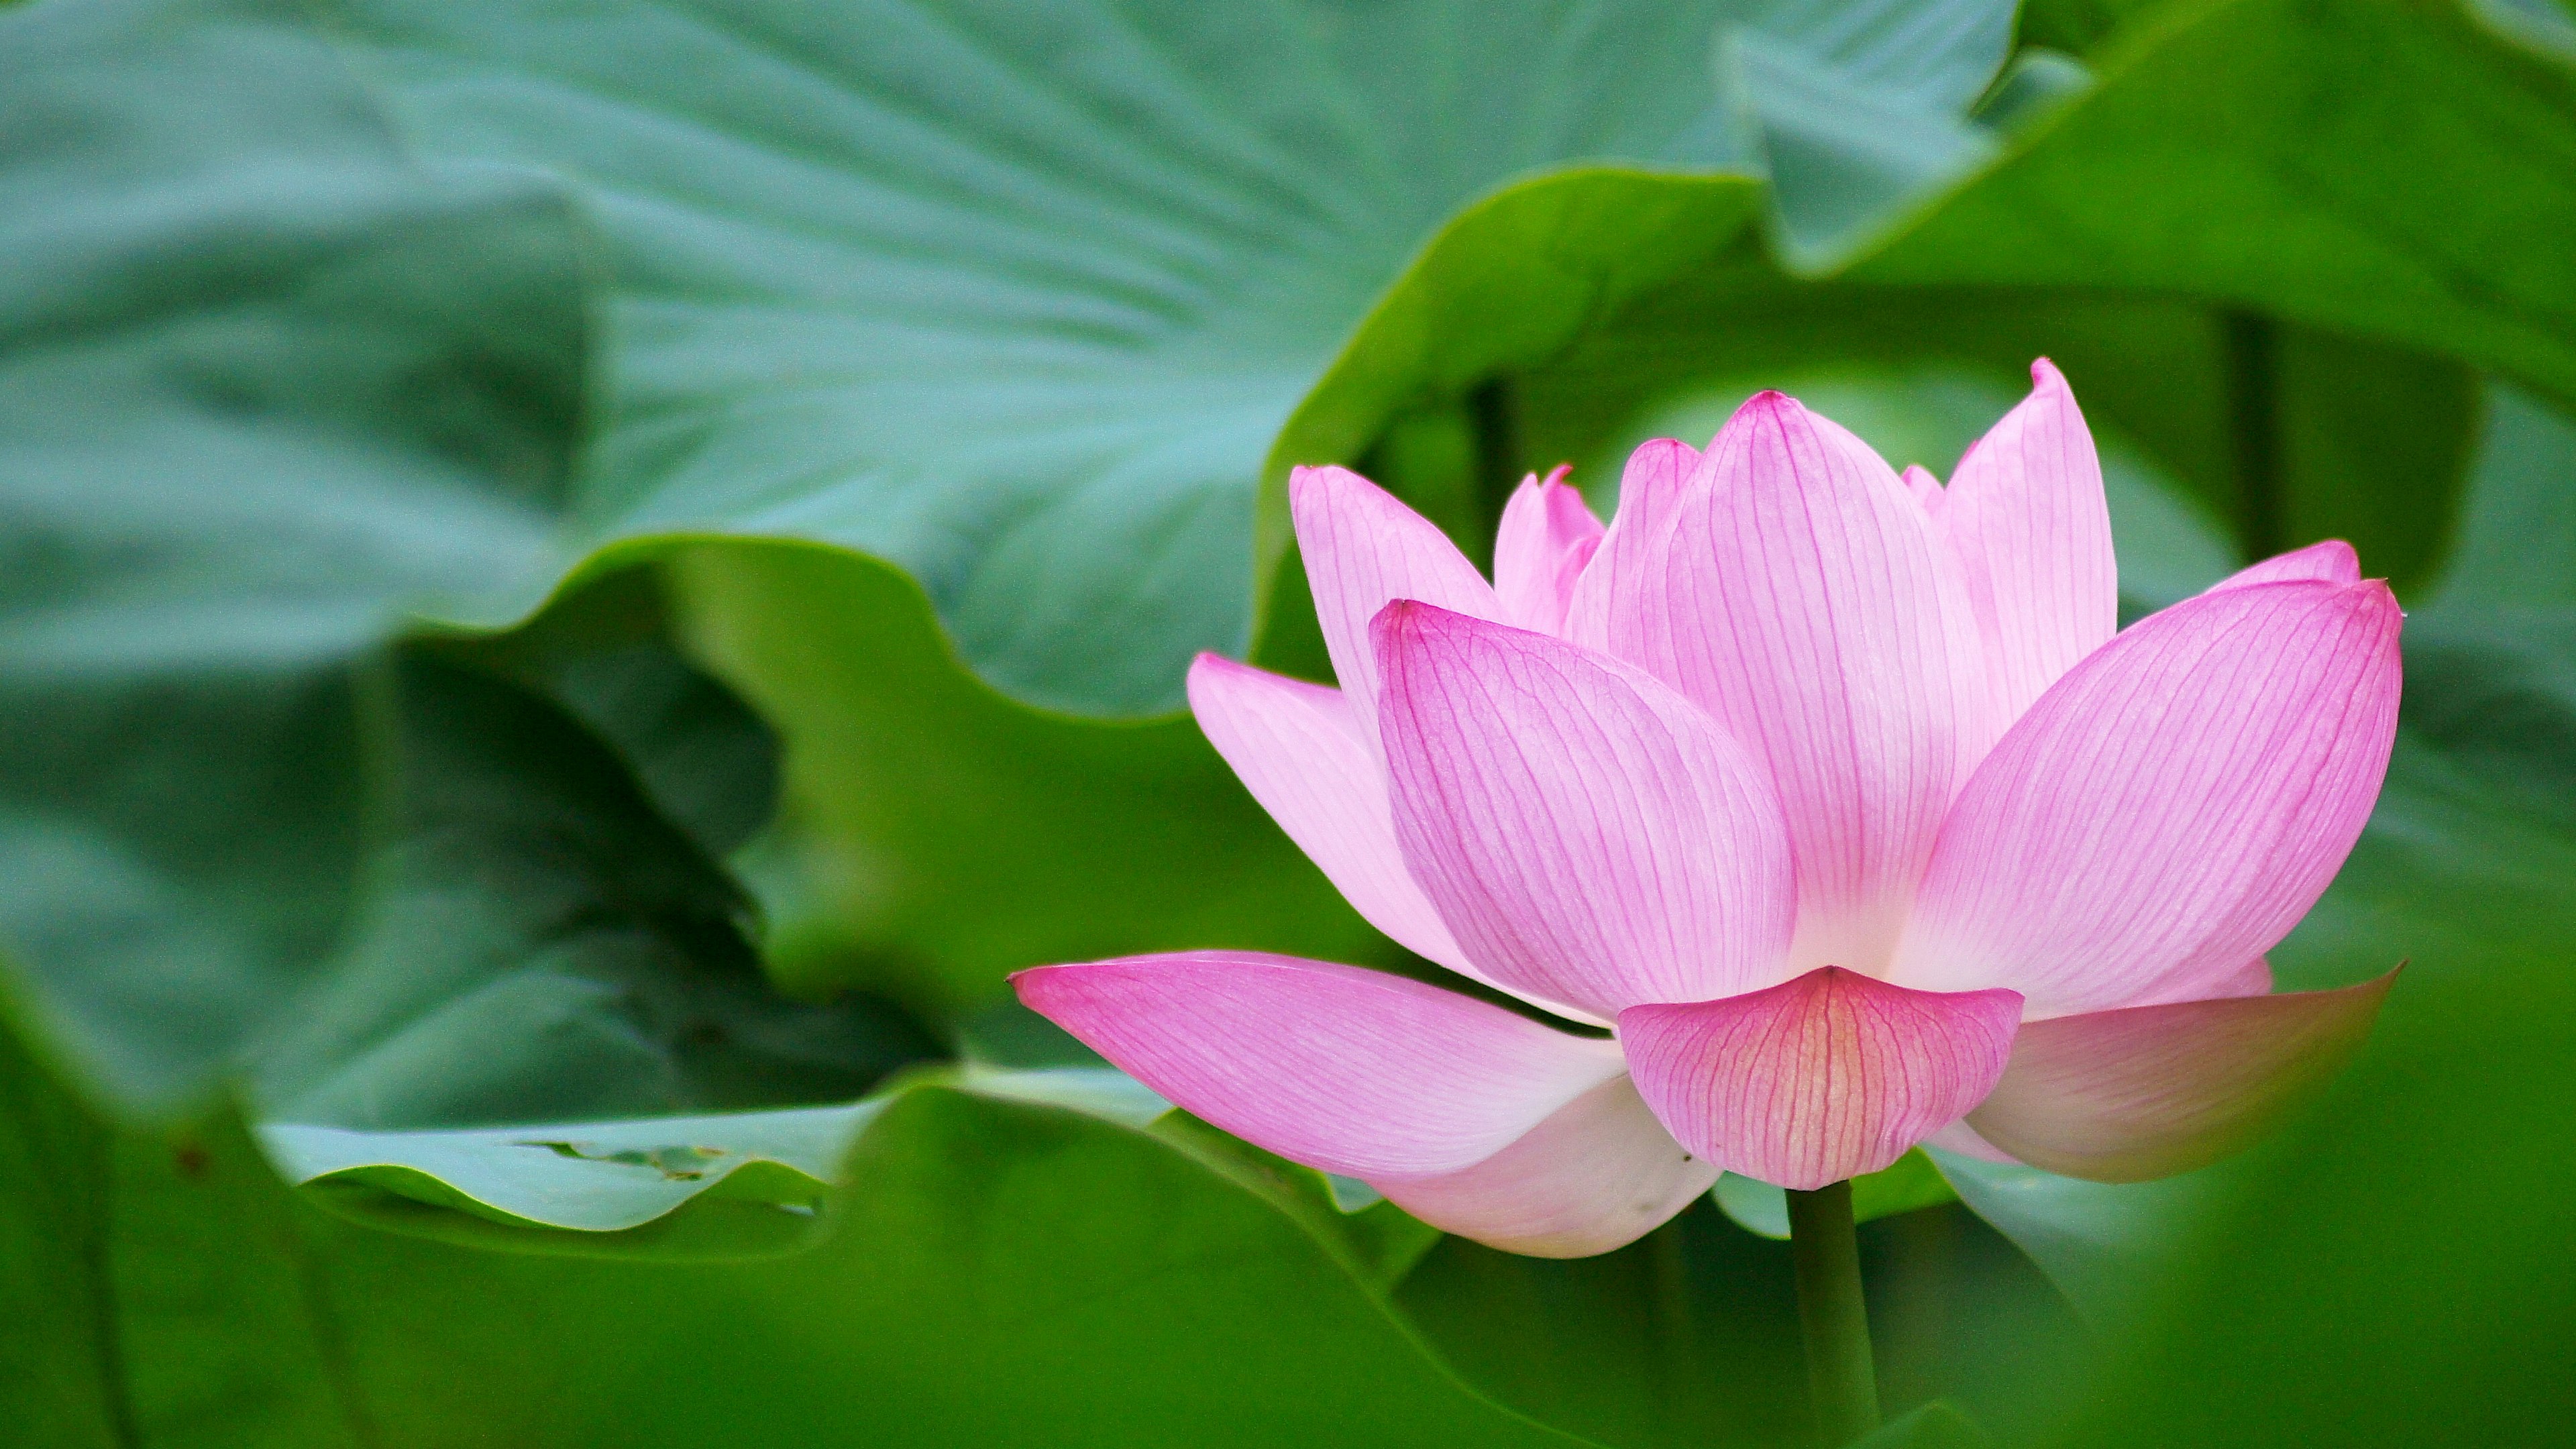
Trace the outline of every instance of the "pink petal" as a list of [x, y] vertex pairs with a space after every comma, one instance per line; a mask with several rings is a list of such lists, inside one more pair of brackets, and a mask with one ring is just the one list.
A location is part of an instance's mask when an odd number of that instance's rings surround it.
[[2107, 506], [2096, 452], [2086, 424], [2062, 376], [2043, 358], [2031, 366], [2035, 389], [1963, 457], [1947, 489], [1938, 526], [1962, 565], [2003, 719], [2016, 718], [2057, 678], [2113, 635], [2117, 626], [2117, 576]]
[[1703, 713], [1640, 671], [1562, 641], [1401, 600], [1382, 613], [1374, 629], [1385, 686], [1379, 730], [1387, 748], [1396, 835], [1408, 865], [1470, 956], [1499, 981], [1606, 1016], [1638, 1001], [1691, 1000], [1737, 992], [1778, 979], [1791, 928], [1792, 878], [1776, 800], [1757, 768]]
[[1506, 1251], [1541, 1257], [1577, 1257], [1611, 1251], [1655, 1228], [1714, 1185], [1720, 1168], [1685, 1151], [1647, 1109], [1624, 1073], [1578, 1097], [1510, 1146], [1476, 1166], [1444, 1176], [1372, 1184], [1406, 1211], [1427, 1223]]
[[1020, 998], [1165, 1098], [1227, 1131], [1300, 1163], [1365, 1179], [1422, 1177], [1458, 1172], [1494, 1156], [1569, 1103], [1622, 1071], [1616, 1044], [1556, 1031], [1499, 1007], [1383, 972], [1251, 952], [1203, 951], [1031, 969], [1012, 977]]
[[1269, 673], [1213, 654], [1200, 654], [1188, 673], [1191, 708], [1206, 735], [1260, 804], [1366, 920], [1409, 950], [1464, 974], [1477, 975], [1438, 913], [1407, 871], [1394, 837], [1384, 780], [1361, 723], [1339, 691]]
[[1986, 1142], [1963, 1119], [1948, 1124], [1926, 1137], [1923, 1146], [1966, 1156], [1983, 1161], [2001, 1163], [2017, 1163], [2017, 1159]]
[[2266, 958], [2257, 957], [2233, 966], [2172, 978], [2148, 998], [2124, 1003], [2128, 1007], [2212, 999], [2263, 996], [2271, 993], [2274, 985], [2273, 971]]
[[1768, 769], [1780, 792], [1796, 864], [1800, 908], [1795, 964], [1880, 969], [1892, 947], [1909, 898], [1953, 794], [1992, 736], [1981, 646], [1956, 560], [1936, 545], [1928, 515], [1889, 468], [1857, 440], [1775, 392], [1752, 398], [1720, 432], [1668, 531], [1643, 564], [1656, 587], [1613, 596], [1608, 638], [1614, 653], [1642, 665], [1706, 709]]
[[1926, 469], [1919, 465], [1909, 465], [1902, 474], [1901, 478], [1910, 494], [1931, 514], [1938, 514], [1946, 501], [1946, 494], [1938, 480]]
[[2354, 843], [2375, 799], [2393, 743], [2400, 681], [2398, 608], [2383, 583], [2356, 584], [2280, 583], [2224, 590], [2187, 600], [2126, 630], [2052, 687], [2006, 735], [1967, 786], [1942, 833], [1900, 955], [1895, 979], [1933, 990], [2007, 984], [2025, 993], [2035, 1019], [2165, 999], [2177, 984], [2222, 977], [2271, 948], [2317, 899]]
[[2342, 584], [2357, 583], [2361, 577], [2356, 552], [2343, 540], [2327, 540], [2298, 549], [2286, 552], [2247, 567], [2212, 586], [2207, 593], [2259, 584], [2298, 581], [2315, 581]]
[[2024, 1025], [1996, 1090], [1966, 1120], [1985, 1140], [2025, 1162], [2059, 1174], [2108, 1182], [2137, 1182], [2205, 1166], [2252, 1143], [2288, 1110], [2341, 1070], [2364, 1040], [2397, 973], [2339, 990], [2175, 1003], [2066, 1016]]
[[1504, 623], [1544, 633], [1561, 635], [1574, 589], [1605, 531], [1578, 491], [1562, 482], [1569, 470], [1561, 465], [1542, 482], [1533, 474], [1521, 484], [1505, 507], [1497, 538], [1494, 559], [1495, 589]]
[[1800, 1191], [1882, 1169], [1986, 1097], [2005, 1068], [2022, 1002], [2008, 989], [1946, 994], [1914, 991], [1828, 966], [1766, 990], [1698, 1004], [1643, 1004], [1621, 1012], [1617, 1027], [1643, 1098], [1683, 1145], [1731, 1171]]
[[1659, 547], [1689, 480], [1703, 462], [1700, 451], [1674, 439], [1653, 439], [1635, 448], [1624, 468], [1616, 514], [1579, 579], [1569, 606], [1565, 636], [1592, 649], [1605, 648], [1611, 596], [1658, 590], [1643, 573], [1646, 555]]
[[1365, 478], [1340, 467], [1300, 467], [1291, 472], [1290, 487], [1292, 518], [1322, 631], [1337, 679], [1363, 724], [1375, 722], [1378, 676], [1368, 637], [1368, 623], [1392, 598], [1415, 598], [1479, 618], [1498, 618], [1501, 606], [1483, 577], [1438, 528]]

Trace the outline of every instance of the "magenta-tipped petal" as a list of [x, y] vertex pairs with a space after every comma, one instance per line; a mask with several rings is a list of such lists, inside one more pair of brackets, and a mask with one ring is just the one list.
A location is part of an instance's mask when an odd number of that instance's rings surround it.
[[1620, 1014], [1617, 1027], [1641, 1095], [1680, 1143], [1730, 1171], [1801, 1191], [1883, 1168], [1984, 1099], [2006, 1067], [2023, 1001], [2009, 989], [1941, 994], [1909, 990], [1832, 966], [1764, 990], [1709, 1002], [1635, 1005]]
[[1201, 654], [1188, 672], [1188, 693], [1193, 712], [1206, 736], [1260, 804], [1365, 919], [1403, 946], [1450, 969], [1477, 975], [1433, 905], [1408, 874], [1395, 841], [1383, 774], [1366, 741], [1373, 728], [1358, 720], [1340, 691], [1274, 674], [1211, 654]]
[[2067, 1016], [2024, 1024], [2000, 1083], [1966, 1121], [1985, 1140], [2022, 1161], [2060, 1174], [2106, 1182], [2145, 1181], [2201, 1167], [2250, 1145], [2291, 1108], [2342, 1069], [2364, 1040], [2397, 973], [2338, 990], [2172, 1003]]
[[1564, 636], [1591, 649], [1606, 649], [1612, 597], [1657, 590], [1645, 568], [1648, 553], [1659, 551], [1687, 484], [1704, 462], [1700, 450], [1674, 439], [1652, 439], [1634, 449], [1624, 468], [1616, 513], [1577, 582], [1570, 602]]
[[1249, 952], [1203, 951], [1031, 969], [1012, 977], [1020, 999], [1162, 1096], [1220, 1128], [1295, 1161], [1370, 1181], [1452, 1174], [1491, 1158], [1586, 1092], [1622, 1072], [1616, 1044], [1560, 1032], [1501, 1008], [1401, 977], [1359, 968]]
[[1374, 629], [1384, 685], [1379, 729], [1387, 750], [1396, 837], [1412, 872], [1471, 958], [1500, 982], [1607, 1016], [1637, 1001], [1686, 1000], [1736, 993], [1777, 979], [1790, 937], [1792, 878], [1777, 802], [1758, 769], [1702, 712], [1642, 672], [1563, 641], [1402, 600], [1382, 612]]
[[1614, 595], [1608, 637], [1612, 652], [1644, 667], [1708, 710], [1770, 773], [1781, 797], [1799, 878], [1799, 964], [1882, 965], [1953, 793], [1994, 734], [1979, 636], [1956, 560], [1936, 543], [1929, 516], [1887, 465], [1850, 435], [1775, 392], [1755, 396], [1725, 425], [1676, 509], [1676, 521], [1642, 562], [1653, 589]]
[[2164, 999], [2175, 983], [2221, 976], [2264, 954], [2306, 913], [2339, 868], [2371, 810], [2393, 745], [2400, 680], [2398, 607], [2384, 585], [2290, 582], [2223, 590], [2187, 600], [2128, 629], [2055, 684], [2005, 736], [1966, 787], [1939, 838], [1893, 978], [1936, 991], [2006, 984], [2026, 994], [2034, 1020]]
[[1484, 578], [1441, 531], [1390, 494], [1355, 473], [1341, 467], [1300, 467], [1290, 473], [1291, 514], [1327, 651], [1338, 681], [1364, 726], [1374, 726], [1379, 675], [1368, 637], [1368, 622], [1393, 598], [1414, 598], [1480, 618], [1498, 618], [1501, 606]]
[[1542, 481], [1533, 475], [1520, 485], [1504, 509], [1494, 553], [1494, 585], [1503, 621], [1520, 628], [1561, 635], [1575, 587], [1605, 531], [1578, 491], [1562, 481], [1569, 470], [1561, 466]]
[[1422, 1221], [1502, 1250], [1542, 1257], [1584, 1257], [1622, 1247], [1664, 1222], [1713, 1185], [1721, 1169], [1683, 1149], [1647, 1109], [1629, 1078], [1622, 1075], [1579, 1096], [1508, 1147], [1473, 1167], [1445, 1176], [1374, 1183], [1386, 1196]]
[[2071, 391], [2053, 365], [2043, 358], [2032, 365], [2033, 391], [1964, 455], [1944, 495], [1937, 527], [1961, 563], [2003, 719], [2017, 718], [2056, 679], [2112, 636], [2117, 626], [2117, 576], [2106, 500], [2095, 445]]
[[1910, 494], [1925, 507], [1927, 513], [1938, 514], [1946, 501], [1946, 493], [1937, 478], [1921, 465], [1910, 465], [1901, 473], [1901, 478]]
[[2341, 540], [2328, 540], [2279, 554], [2238, 571], [2204, 592], [2214, 592], [2260, 584], [2305, 581], [2347, 584], [2358, 582], [2361, 577], [2357, 555], [2352, 546]]

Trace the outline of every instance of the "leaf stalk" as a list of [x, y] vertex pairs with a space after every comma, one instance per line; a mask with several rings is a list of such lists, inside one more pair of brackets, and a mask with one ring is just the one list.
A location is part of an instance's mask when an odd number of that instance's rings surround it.
[[1786, 1193], [1800, 1318], [1818, 1444], [1830, 1448], [1852, 1442], [1878, 1428], [1880, 1417], [1852, 1203], [1852, 1185], [1847, 1179], [1813, 1191]]

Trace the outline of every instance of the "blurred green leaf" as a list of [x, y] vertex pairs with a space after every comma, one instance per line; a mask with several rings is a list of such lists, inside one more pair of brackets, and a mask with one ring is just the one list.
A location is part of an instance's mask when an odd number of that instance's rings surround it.
[[1624, 4], [1580, 13], [1542, 4], [1379, 8], [875, 3], [794, 11], [719, 1], [573, 18], [507, 4], [348, 0], [337, 15], [432, 151], [551, 169], [592, 197], [610, 237], [617, 358], [604, 438], [581, 484], [581, 516], [598, 540], [706, 530], [813, 540], [876, 555], [918, 579], [969, 666], [1019, 700], [1086, 713], [1155, 713], [1178, 704], [1181, 669], [1196, 649], [1243, 650], [1250, 623], [1247, 529], [1257, 461], [1346, 335], [1449, 214], [1513, 176], [1576, 159], [1691, 163], [1694, 125], [1716, 101], [1707, 51], [1717, 6]]
[[1396, 1300], [1464, 1376], [1524, 1412], [1623, 1449], [1803, 1442], [1808, 1412], [1787, 1249], [1741, 1231], [1704, 1201], [1636, 1243], [1606, 1256], [1566, 1260], [1524, 1258], [1456, 1238], [1444, 1239], [1405, 1280]]
[[737, 851], [771, 821], [777, 804], [780, 744], [775, 732], [746, 703], [693, 664], [676, 648], [663, 569], [640, 567], [611, 572], [572, 589], [528, 624], [498, 635], [450, 636], [442, 642], [450, 652], [545, 695], [618, 753], [661, 816], [687, 833], [706, 854], [721, 859]]
[[[280, 1172], [340, 1215], [392, 1231], [507, 1251], [594, 1257], [706, 1260], [773, 1255], [812, 1245], [815, 1212], [841, 1176], [840, 1167], [853, 1142], [894, 1099], [879, 1095], [843, 1105], [692, 1116], [656, 1116], [462, 1130], [357, 1131], [287, 1122], [262, 1123], [255, 1135]], [[971, 1067], [963, 1072], [913, 1073], [893, 1093], [929, 1084], [959, 1086], [998, 1100], [1067, 1108], [1140, 1129], [1169, 1112], [1170, 1105], [1121, 1073], [1101, 1067], [1015, 1071]]]
[[[882, 1099], [838, 1107], [472, 1130], [368, 1132], [283, 1123], [259, 1127], [260, 1143], [291, 1183], [319, 1186], [353, 1210], [365, 1188], [511, 1227], [569, 1229], [597, 1235], [595, 1252], [631, 1249], [634, 1242], [610, 1237], [665, 1218], [699, 1198], [754, 1210], [734, 1214], [737, 1252], [781, 1251], [800, 1244], [850, 1142], [885, 1105]], [[474, 1241], [539, 1250], [581, 1251], [584, 1239], [569, 1234], [483, 1234]], [[421, 1222], [421, 1214], [405, 1213], [400, 1221]]]
[[2034, 47], [2019, 51], [1975, 107], [1971, 116], [1981, 123], [2007, 134], [2022, 130], [2083, 93], [2093, 82], [2092, 72], [2079, 61], [2059, 51]]
[[0, 1032], [0, 1153], [13, 1165], [0, 1191], [0, 1402], [10, 1406], [14, 1428], [30, 1442], [74, 1449], [124, 1449], [135, 1437], [115, 1355], [117, 1321], [112, 1294], [101, 1279], [108, 1256], [110, 1173], [106, 1140], [80, 1106], [50, 1080], [9, 1032]]
[[[1965, 98], [1952, 105], [1927, 105], [1902, 89], [1877, 86], [1758, 32], [1736, 32], [1728, 37], [1727, 61], [1759, 129], [1763, 172], [1774, 182], [1773, 206], [1781, 252], [1800, 266], [1822, 268], [1845, 259], [1902, 205], [1990, 159], [1997, 149], [1993, 136], [1965, 115]], [[1970, 91], [1981, 88], [2003, 56], [1997, 47]], [[2007, 20], [2005, 7], [1978, 6]]]
[[2471, 361], [2566, 399], [2576, 397], [2576, 277], [2539, 241], [2576, 219], [2576, 174], [2564, 162], [2576, 125], [2576, 70], [2534, 59], [2450, 7], [2238, 0], [2156, 6], [2094, 60], [2100, 85], [1849, 272], [1859, 282], [1922, 285], [2080, 286], [2161, 289]]
[[774, 867], [806, 876], [778, 899], [768, 967], [791, 991], [816, 992], [852, 987], [885, 993], [933, 1015], [959, 1013], [992, 997], [1008, 971], [1036, 962], [1209, 945], [1256, 946], [1342, 960], [1385, 960], [1390, 952], [1258, 809], [1188, 719], [1130, 724], [1066, 719], [1010, 703], [956, 664], [918, 588], [888, 567], [835, 549], [748, 542], [699, 545], [676, 561], [700, 653], [787, 732], [789, 789], [815, 853]]
[[1848, 84], [1918, 109], [1960, 114], [1986, 89], [2012, 49], [2016, 4], [2011, 0], [1735, 0], [1721, 13], [1728, 26], [1757, 34], [1835, 71]]
[[[1463, 1374], [1499, 1399], [1552, 1423], [1628, 1449], [1685, 1449], [1712, 1444], [1805, 1444], [1808, 1406], [1789, 1247], [1746, 1231], [1705, 1200], [1637, 1243], [1598, 1258], [1554, 1260], [1517, 1257], [1454, 1238], [1443, 1240], [1397, 1289], [1398, 1302]], [[2086, 1333], [2044, 1278], [2005, 1240], [1954, 1203], [1864, 1223], [1859, 1233], [1883, 1402], [1897, 1408], [1940, 1396], [1970, 1407], [2008, 1440], [2044, 1419], [2021, 1402], [2030, 1382], [2073, 1383]]]
[[[928, 1088], [902, 1096], [862, 1135], [806, 1252], [755, 1263], [608, 1261], [492, 1252], [360, 1226], [318, 1209], [276, 1181], [243, 1132], [225, 1124], [173, 1138], [109, 1134], [57, 1097], [74, 1142], [113, 1167], [90, 1205], [96, 1248], [53, 1273], [0, 1280], [0, 1331], [58, 1339], [60, 1368], [87, 1371], [132, 1417], [118, 1430], [98, 1411], [79, 1421], [99, 1444], [660, 1446], [734, 1442], [752, 1425], [763, 1440], [905, 1446], [1038, 1442], [1067, 1445], [1367, 1444], [1512, 1446], [1579, 1443], [1492, 1407], [1460, 1387], [1340, 1262], [1267, 1200], [1211, 1174], [1168, 1142], [1085, 1115]], [[0, 1188], [0, 1233], [45, 1190], [14, 1173]], [[25, 1373], [28, 1359], [12, 1353], [0, 1374]], [[105, 1336], [73, 1331], [88, 1312]]]
[[223, 1061], [311, 978], [345, 924], [365, 841], [360, 689], [350, 670], [412, 608], [489, 621], [532, 604], [564, 563], [553, 524], [583, 406], [586, 330], [576, 229], [560, 196], [526, 174], [424, 168], [408, 159], [329, 48], [302, 32], [299, 6], [100, 3], [16, 7], [1, 16], [0, 255], [0, 516], [8, 543], [0, 622], [0, 918], [21, 1014], [94, 1085], [130, 1108], [166, 1114], [199, 1099]]
[[2477, 479], [2441, 589], [2408, 623], [2408, 720], [2417, 732], [2462, 765], [2517, 787], [2520, 806], [2576, 833], [2576, 510], [2567, 500], [2576, 487], [2576, 425], [2514, 389], [2492, 389]]
[[392, 686], [402, 733], [398, 830], [378, 861], [368, 917], [349, 955], [259, 1046], [256, 1076], [267, 1110], [288, 1121], [364, 1129], [464, 1126], [853, 1099], [898, 1065], [939, 1054], [936, 1044], [902, 1015], [858, 1001], [808, 1005], [776, 996], [741, 929], [749, 903], [725, 871], [658, 813], [620, 759], [555, 706], [505, 681], [413, 648], [400, 654]]
[[2196, 1227], [2242, 1169], [2224, 1165], [2161, 1181], [2132, 1184], [2090, 1183], [2014, 1163], [1991, 1163], [1944, 1151], [1936, 1156], [1939, 1169], [1962, 1201], [2021, 1248], [2088, 1319], [2098, 1325], [2118, 1325], [2181, 1266]]
[[1959, 1410], [1947, 1403], [1933, 1402], [1902, 1415], [1854, 1443], [1853, 1449], [1989, 1449], [1996, 1441]]

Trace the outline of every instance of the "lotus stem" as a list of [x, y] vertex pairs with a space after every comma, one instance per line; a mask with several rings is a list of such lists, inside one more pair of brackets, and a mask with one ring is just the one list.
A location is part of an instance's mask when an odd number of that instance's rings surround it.
[[1809, 1192], [1791, 1191], [1786, 1194], [1799, 1308], [1818, 1443], [1828, 1447], [1846, 1445], [1876, 1429], [1880, 1422], [1874, 1368], [1857, 1248], [1850, 1181], [1841, 1181]]

